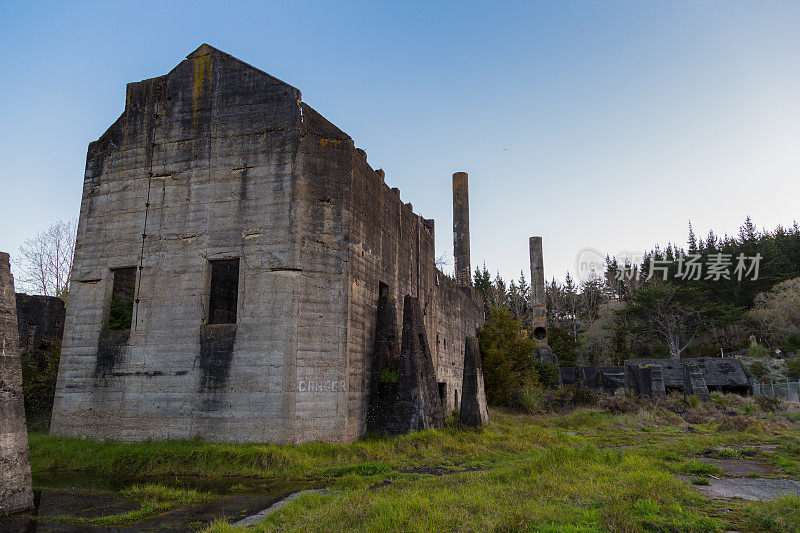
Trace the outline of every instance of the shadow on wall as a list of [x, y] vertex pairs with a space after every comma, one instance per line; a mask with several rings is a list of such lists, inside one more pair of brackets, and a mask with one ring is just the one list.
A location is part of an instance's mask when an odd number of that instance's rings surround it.
[[64, 301], [56, 297], [16, 293], [16, 307], [25, 410], [28, 428], [33, 431], [48, 431], [52, 409], [64, 328], [65, 308]]

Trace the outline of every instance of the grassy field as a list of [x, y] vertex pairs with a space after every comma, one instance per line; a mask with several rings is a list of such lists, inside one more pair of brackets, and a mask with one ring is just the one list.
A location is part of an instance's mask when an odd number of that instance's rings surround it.
[[[561, 413], [525, 415], [492, 410], [490, 427], [476, 432], [451, 424], [444, 429], [391, 438], [366, 438], [352, 444], [256, 445], [213, 445], [201, 441], [123, 444], [31, 435], [31, 456], [33, 471], [77, 471], [118, 475], [198, 475], [218, 478], [243, 475], [269, 479], [316, 479], [331, 487], [327, 493], [303, 495], [251, 530], [414, 530], [661, 531], [797, 531], [800, 523], [800, 498], [788, 496], [767, 502], [747, 503], [740, 500], [713, 500], [699, 494], [693, 486], [707, 484], [710, 477], [723, 475], [717, 467], [698, 460], [698, 453], [711, 450], [720, 457], [737, 457], [741, 449], [774, 466], [776, 476], [800, 476], [800, 423], [794, 414], [761, 410], [751, 401], [716, 397], [720, 409], [696, 403], [684, 406], [684, 418], [664, 408], [609, 398], [602, 404]], [[171, 506], [203, 499], [203, 494], [177, 494], [170, 498], [151, 489], [148, 514], [158, 513], [158, 505]], [[208, 528], [216, 532], [236, 530], [222, 519]], [[762, 445], [774, 445], [763, 452]]]

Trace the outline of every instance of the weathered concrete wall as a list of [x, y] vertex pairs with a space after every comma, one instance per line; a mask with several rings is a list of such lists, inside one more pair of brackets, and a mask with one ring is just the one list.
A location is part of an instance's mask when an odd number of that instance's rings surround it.
[[[341, 295], [345, 277], [321, 282], [303, 261], [299, 183], [299, 148], [303, 133], [298, 90], [209, 46], [201, 47], [165, 76], [128, 85], [125, 112], [99, 140], [90, 144], [51, 433], [131, 440], [202, 436], [208, 440], [297, 441], [295, 401], [304, 372], [296, 358], [309, 338], [294, 319], [306, 304], [297, 297], [315, 286]], [[209, 260], [240, 257], [238, 320], [234, 329], [206, 325], [210, 273]], [[113, 267], [137, 267], [136, 298], [131, 330], [108, 337], [101, 328], [108, 315]], [[327, 341], [343, 352], [344, 337], [333, 335]], [[318, 438], [340, 437], [321, 427]]]
[[666, 398], [666, 392], [664, 382], [662, 366], [658, 365], [651, 366], [651, 386], [653, 398], [657, 400]]
[[638, 395], [648, 396], [654, 399], [663, 399], [665, 396], [665, 391], [662, 366], [658, 365], [649, 365], [627, 364], [626, 369], [628, 384]]
[[430, 340], [436, 366], [437, 381], [445, 384], [445, 409], [446, 413], [459, 409], [460, 405], [464, 358], [467, 338], [477, 336], [477, 327], [484, 322], [484, 309], [482, 300], [473, 288], [466, 286], [458, 286], [450, 279], [436, 270], [432, 301], [428, 303], [433, 315], [433, 330], [429, 329], [428, 339]]
[[[409, 294], [420, 298], [430, 339], [438, 326], [456, 341], [434, 361], [453, 389], [460, 388], [464, 332], [474, 331], [483, 318], [474, 291], [436, 289], [440, 275], [434, 265], [433, 223], [416, 215], [366, 162], [366, 157], [346, 135], [303, 102], [297, 89], [205, 44], [165, 76], [129, 85], [125, 112], [101, 138], [90, 145], [51, 433], [128, 440], [201, 437], [217, 441], [264, 441], [353, 440], [365, 431], [378, 295], [382, 282], [397, 301]], [[239, 258], [238, 310], [236, 325], [207, 325], [211, 259]], [[130, 331], [105, 331], [113, 282], [112, 268], [137, 268], [134, 312]], [[437, 294], [452, 302], [448, 307], [437, 307]]]
[[[467, 336], [474, 336], [477, 328], [483, 321], [483, 308], [477, 292], [470, 287], [459, 287], [435, 268], [434, 222], [414, 214], [412, 204], [401, 201], [399, 189], [389, 189], [382, 170], [375, 171], [369, 165], [363, 151], [356, 149], [352, 151], [352, 166], [350, 192], [349, 286], [348, 349], [349, 371], [348, 420], [347, 437], [352, 440], [365, 431], [375, 331], [376, 310], [381, 288], [385, 286], [388, 296], [401, 303], [407, 294], [419, 299], [432, 352], [437, 379], [445, 397], [443, 404], [448, 413], [458, 408], [463, 366], [464, 342]], [[335, 144], [327, 143], [328, 150], [336, 150]]]
[[0, 251], [0, 514], [33, 508], [33, 498], [22, 387], [22, 377], [18, 346], [18, 325], [16, 313], [16, 302], [13, 279], [10, 270], [9, 255]]
[[684, 391], [686, 395], [696, 395], [701, 401], [710, 402], [711, 398], [702, 372], [698, 364], [694, 362], [683, 362], [683, 376]]
[[64, 301], [56, 297], [16, 293], [16, 308], [18, 323], [18, 330], [20, 351], [24, 351], [35, 354], [41, 350], [57, 347], [61, 342], [64, 330], [65, 308]]

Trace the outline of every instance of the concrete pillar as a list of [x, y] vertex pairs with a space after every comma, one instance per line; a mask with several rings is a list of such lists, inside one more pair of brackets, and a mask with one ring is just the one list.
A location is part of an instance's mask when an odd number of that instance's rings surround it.
[[471, 285], [470, 244], [469, 223], [468, 176], [467, 172], [455, 172], [453, 176], [453, 217], [454, 251], [455, 272], [456, 280], [459, 285]]
[[10, 271], [9, 254], [0, 252], [0, 496], [0, 515], [29, 509], [33, 507], [32, 485], [22, 387], [22, 375], [18, 344], [18, 327], [16, 311], [16, 299], [13, 278]]
[[698, 396], [701, 401], [710, 402], [711, 399], [703, 373], [699, 365], [690, 361], [683, 363], [683, 376], [684, 392], [686, 396], [693, 395]]
[[537, 343], [537, 347], [547, 346], [547, 334], [546, 301], [542, 246], [542, 238], [539, 236], [534, 236], [529, 238], [530, 264], [531, 271], [532, 311], [532, 320], [533, 336]]
[[462, 382], [462, 395], [460, 405], [460, 422], [469, 427], [480, 427], [488, 424], [488, 412], [484, 386], [481, 357], [477, 338], [468, 336], [465, 340], [465, 352]]
[[661, 365], [653, 365], [650, 367], [651, 371], [651, 376], [652, 384], [651, 386], [652, 396], [654, 400], [662, 399], [666, 398], [666, 394], [663, 376], [663, 370]]

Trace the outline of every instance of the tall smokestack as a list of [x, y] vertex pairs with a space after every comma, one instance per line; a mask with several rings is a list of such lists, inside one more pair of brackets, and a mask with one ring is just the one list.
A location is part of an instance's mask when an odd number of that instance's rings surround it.
[[534, 236], [529, 239], [531, 277], [532, 305], [532, 320], [533, 334], [538, 347], [547, 346], [547, 334], [546, 301], [543, 262], [542, 239], [540, 236]]
[[453, 176], [453, 224], [455, 273], [457, 285], [471, 285], [470, 247], [469, 222], [468, 181], [468, 174], [464, 172], [455, 172]]

